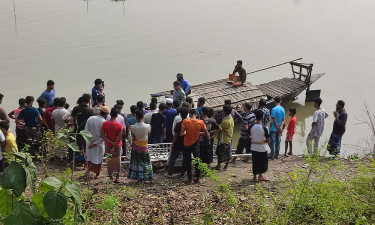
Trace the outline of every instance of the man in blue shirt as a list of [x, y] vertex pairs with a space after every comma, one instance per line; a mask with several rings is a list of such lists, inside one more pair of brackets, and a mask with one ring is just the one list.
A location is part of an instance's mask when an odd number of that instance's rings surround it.
[[276, 105], [271, 111], [271, 115], [270, 136], [270, 146], [271, 150], [270, 159], [274, 159], [274, 158], [278, 159], [280, 148], [280, 139], [282, 132], [282, 127], [284, 126], [285, 120], [285, 113], [284, 109], [281, 105], [281, 96], [277, 96], [274, 98]]
[[183, 89], [187, 97], [191, 92], [190, 87], [191, 87], [190, 83], [185, 79], [184, 80], [183, 75], [182, 73], [178, 73], [176, 77], [177, 77], [177, 81], [181, 82], [180, 83], [181, 88]]
[[27, 106], [21, 111], [16, 119], [16, 124], [20, 125], [24, 125], [26, 128], [26, 133], [28, 140], [31, 140], [29, 151], [34, 157], [37, 149], [38, 150], [41, 145], [42, 134], [40, 128], [41, 123], [42, 125], [42, 118], [37, 108], [32, 107], [34, 101], [34, 97], [32, 96], [27, 96], [26, 98], [26, 102]]
[[52, 106], [55, 98], [54, 81], [50, 80], [48, 80], [47, 83], [47, 89], [42, 93], [38, 99], [42, 99], [41, 98], [45, 99], [48, 107]]
[[165, 143], [172, 143], [173, 139], [173, 134], [172, 130], [174, 118], [177, 116], [177, 110], [173, 108], [172, 107], [173, 103], [173, 99], [169, 98], [167, 98], [166, 101], [166, 109], [163, 113], [166, 117], [166, 136]]
[[97, 103], [97, 96], [101, 95], [105, 96], [103, 91], [104, 89], [104, 82], [103, 80], [98, 78], [99, 79], [96, 79], [94, 83], [95, 85], [92, 89], [92, 106], [95, 106]]

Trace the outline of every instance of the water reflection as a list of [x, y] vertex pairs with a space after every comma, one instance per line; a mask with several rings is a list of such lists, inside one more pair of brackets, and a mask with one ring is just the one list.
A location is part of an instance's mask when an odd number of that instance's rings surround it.
[[13, 5], [14, 13], [14, 17], [15, 31], [17, 37], [18, 35], [17, 26], [17, 22], [16, 9], [15, 0], [13, 0]]

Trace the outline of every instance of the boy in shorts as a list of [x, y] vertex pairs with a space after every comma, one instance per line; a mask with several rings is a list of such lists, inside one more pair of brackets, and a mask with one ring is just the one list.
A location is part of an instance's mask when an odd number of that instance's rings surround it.
[[[290, 110], [289, 108], [289, 113], [290, 119], [287, 128], [287, 134], [285, 142], [285, 152], [284, 156], [287, 157], [290, 155], [293, 155], [292, 150], [292, 145], [293, 135], [295, 134], [295, 130], [296, 122], [297, 120], [295, 116], [296, 112], [296, 110], [295, 108], [291, 108]], [[288, 148], [288, 143], [289, 145], [289, 152], [287, 152]], [[286, 126], [284, 126], [283, 131], [285, 127]]]

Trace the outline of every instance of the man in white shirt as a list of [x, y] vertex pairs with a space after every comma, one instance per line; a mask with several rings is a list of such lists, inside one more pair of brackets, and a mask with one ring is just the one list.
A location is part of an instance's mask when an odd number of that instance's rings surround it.
[[66, 122], [63, 118], [69, 111], [68, 110], [64, 108], [66, 103], [66, 98], [62, 97], [61, 97], [58, 102], [58, 107], [52, 113], [51, 118], [53, 122], [55, 125], [55, 134], [57, 134], [61, 129], [65, 128]]
[[87, 175], [90, 176], [90, 171], [96, 173], [95, 179], [98, 178], [102, 167], [104, 152], [105, 154], [105, 146], [104, 141], [101, 136], [102, 125], [109, 113], [109, 107], [103, 106], [100, 111], [100, 115], [95, 116], [91, 116], [87, 121], [84, 129], [88, 131], [92, 134], [92, 138], [91, 142], [86, 144], [86, 148], [85, 155], [87, 163]]
[[[316, 108], [316, 110], [314, 113], [313, 119], [312, 128], [306, 140], [307, 149], [310, 155], [311, 154], [316, 154], [318, 150], [320, 137], [323, 133], [324, 129], [324, 121], [326, 117], [328, 117], [327, 113], [324, 109], [320, 107], [322, 102], [322, 98], [316, 98], [314, 101], [314, 108]], [[314, 145], [312, 145], [313, 140], [314, 141]]]
[[144, 120], [142, 121], [146, 124], [151, 124], [151, 122], [152, 114], [157, 113], [156, 108], [157, 107], [156, 103], [152, 102], [150, 104], [150, 111], [148, 112], [144, 115]]

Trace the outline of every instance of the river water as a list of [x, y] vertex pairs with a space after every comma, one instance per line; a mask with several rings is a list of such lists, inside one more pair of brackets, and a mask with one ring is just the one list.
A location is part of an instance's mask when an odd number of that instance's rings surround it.
[[[342, 99], [346, 101], [349, 118], [343, 141], [342, 156], [358, 153], [351, 145], [362, 145], [369, 132], [366, 126], [358, 124], [366, 101], [375, 113], [374, 103], [375, 63], [375, 1], [367, 0], [260, 0], [132, 0], [122, 1], [98, 0], [81, 1], [43, 0], [1, 0], [0, 7], [0, 92], [5, 95], [2, 106], [9, 111], [16, 108], [18, 99], [27, 95], [38, 97], [43, 90], [48, 79], [55, 80], [56, 96], [65, 96], [72, 105], [82, 93], [90, 91], [96, 78], [104, 78], [107, 102], [110, 106], [118, 99], [124, 99], [127, 109], [138, 100], [149, 101], [149, 93], [170, 89], [177, 73], [182, 72], [191, 83], [195, 84], [225, 77], [231, 72], [237, 59], [242, 59], [248, 72], [297, 58], [304, 57], [303, 62], [314, 63], [313, 73], [327, 73], [311, 89], [322, 89], [323, 107], [330, 113], [322, 139], [327, 139], [332, 130], [333, 116], [336, 101]], [[306, 136], [311, 126], [314, 109], [311, 103], [305, 104], [303, 92], [297, 101], [283, 105], [287, 109], [296, 106], [298, 119], [294, 144], [296, 153], [302, 153]], [[286, 66], [250, 75], [247, 79], [256, 84], [291, 76], [290, 66]]]

